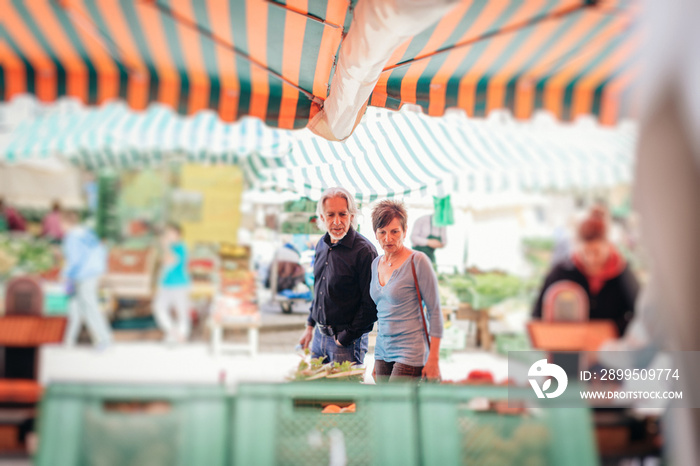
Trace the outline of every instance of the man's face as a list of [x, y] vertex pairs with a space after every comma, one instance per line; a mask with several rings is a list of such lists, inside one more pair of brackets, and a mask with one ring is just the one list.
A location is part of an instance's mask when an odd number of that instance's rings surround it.
[[347, 201], [343, 198], [336, 197], [324, 200], [323, 211], [321, 218], [331, 238], [334, 243], [341, 240], [347, 233], [350, 227], [353, 217], [348, 211], [348, 206]]

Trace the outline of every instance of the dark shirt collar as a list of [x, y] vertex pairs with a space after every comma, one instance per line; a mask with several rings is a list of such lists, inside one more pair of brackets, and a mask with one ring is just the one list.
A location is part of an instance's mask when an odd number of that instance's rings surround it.
[[329, 247], [334, 247], [338, 245], [341, 245], [347, 248], [352, 249], [355, 241], [356, 235], [357, 234], [351, 225], [347, 233], [341, 240], [334, 244], [331, 241], [330, 235], [328, 232], [324, 235], [323, 240]]

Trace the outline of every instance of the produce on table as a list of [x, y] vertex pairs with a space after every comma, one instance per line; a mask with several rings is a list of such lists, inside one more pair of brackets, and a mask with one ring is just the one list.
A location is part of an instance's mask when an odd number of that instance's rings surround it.
[[359, 367], [354, 363], [347, 361], [343, 363], [323, 363], [323, 358], [311, 358], [309, 349], [307, 348], [302, 355], [302, 359], [299, 364], [295, 372], [290, 375], [289, 379], [295, 381], [332, 380], [347, 382], [359, 382], [363, 381], [365, 369]]
[[342, 407], [338, 405], [334, 404], [330, 404], [326, 406], [322, 411], [323, 414], [349, 413], [356, 413], [356, 405], [357, 404], [353, 403], [345, 407]]
[[355, 413], [356, 411], [356, 405], [357, 404], [353, 403], [348, 406], [344, 408], [341, 409], [340, 413]]
[[6, 276], [10, 274], [10, 273], [17, 264], [17, 258], [6, 250], [0, 249], [0, 277]]
[[477, 309], [489, 308], [500, 302], [512, 297], [515, 297], [524, 292], [524, 283], [519, 277], [505, 274], [492, 272], [492, 273], [446, 276], [442, 277], [461, 301], [471, 304], [472, 308]]
[[323, 409], [322, 413], [326, 414], [333, 413], [339, 413], [341, 412], [341, 408], [339, 406], [335, 405], [328, 405]]
[[14, 273], [29, 274], [37, 274], [53, 269], [56, 265], [56, 261], [54, 251], [54, 247], [46, 240], [29, 237], [0, 235], [0, 277], [4, 277], [9, 276]]

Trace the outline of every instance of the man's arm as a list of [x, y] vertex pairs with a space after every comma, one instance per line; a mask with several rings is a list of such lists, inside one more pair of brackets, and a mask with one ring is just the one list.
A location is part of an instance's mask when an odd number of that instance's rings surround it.
[[446, 227], [441, 227], [440, 232], [441, 233], [440, 236], [441, 247], [443, 247], [444, 248], [447, 244], [447, 231]]
[[361, 294], [360, 306], [349, 328], [340, 332], [337, 337], [338, 342], [343, 346], [347, 346], [362, 335], [367, 327], [371, 326], [377, 319], [377, 312], [376, 305], [370, 295], [370, 285], [372, 277], [372, 263], [377, 256], [376, 250], [372, 247], [364, 250], [358, 254], [357, 267], [357, 273], [358, 283]]
[[313, 327], [317, 324], [316, 323], [312, 316], [312, 312], [314, 307], [315, 300], [316, 299], [312, 300], [309, 311], [309, 315], [307, 319], [307, 326]]

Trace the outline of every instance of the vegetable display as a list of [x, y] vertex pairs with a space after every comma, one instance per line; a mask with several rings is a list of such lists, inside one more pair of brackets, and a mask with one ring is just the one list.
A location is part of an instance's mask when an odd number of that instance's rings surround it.
[[307, 347], [302, 355], [302, 359], [297, 368], [289, 378], [291, 381], [303, 381], [324, 380], [350, 382], [360, 382], [364, 379], [365, 368], [359, 368], [355, 363], [348, 361], [341, 363], [336, 362], [323, 364], [323, 357], [315, 358], [311, 358], [310, 350]]
[[511, 275], [496, 273], [483, 273], [485, 274], [463, 275], [459, 275], [444, 277], [443, 278], [458, 297], [460, 301], [468, 303], [475, 309], [489, 308], [509, 298], [520, 295], [524, 289], [524, 283], [519, 277]]
[[36, 274], [48, 271], [52, 269], [57, 265], [52, 245], [48, 241], [41, 239], [0, 235], [0, 278], [7, 277], [15, 273], [32, 274]]

